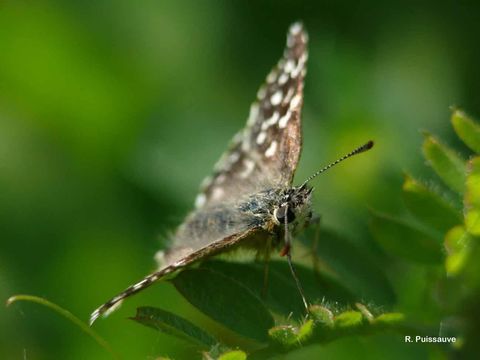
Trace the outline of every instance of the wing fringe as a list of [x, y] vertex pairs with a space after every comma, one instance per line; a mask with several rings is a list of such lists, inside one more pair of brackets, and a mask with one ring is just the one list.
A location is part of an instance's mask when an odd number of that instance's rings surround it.
[[195, 251], [181, 259], [153, 273], [148, 275], [141, 280], [125, 289], [124, 291], [115, 296], [92, 312], [89, 321], [90, 327], [100, 316], [106, 316], [117, 309], [123, 300], [145, 289], [157, 281], [172, 273], [185, 267], [197, 261], [205, 259], [205, 258], [234, 245], [243, 239], [252, 235], [252, 233], [260, 229], [254, 228], [242, 234], [235, 234], [205, 246], [199, 250]]

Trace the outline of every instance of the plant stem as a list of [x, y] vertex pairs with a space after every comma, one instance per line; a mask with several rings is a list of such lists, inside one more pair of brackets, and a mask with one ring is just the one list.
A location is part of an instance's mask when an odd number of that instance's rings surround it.
[[104, 339], [94, 331], [84, 322], [67, 310], [54, 303], [51, 302], [43, 298], [31, 295], [19, 294], [21, 295], [15, 295], [9, 298], [6, 302], [7, 307], [14, 303], [18, 301], [27, 301], [37, 303], [47, 307], [51, 309], [64, 317], [73, 323], [77, 326], [84, 332], [88, 335], [92, 337], [98, 344], [111, 354], [114, 359], [120, 359], [120, 357], [111, 347], [105, 339]]

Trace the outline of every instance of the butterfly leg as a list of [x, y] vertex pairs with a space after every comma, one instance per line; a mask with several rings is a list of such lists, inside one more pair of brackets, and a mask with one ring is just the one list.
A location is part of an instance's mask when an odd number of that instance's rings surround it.
[[264, 263], [264, 271], [262, 293], [261, 292], [262, 298], [266, 299], [267, 297], [268, 289], [269, 269], [270, 257], [272, 245], [272, 238], [270, 237], [269, 236], [264, 250], [264, 255], [263, 259]]
[[[305, 309], [308, 316], [309, 311], [309, 307], [305, 297], [304, 292], [292, 261], [291, 254], [291, 244], [290, 235], [288, 227], [288, 221], [287, 216], [285, 216], [284, 231], [284, 235], [285, 245], [281, 252], [281, 256], [287, 256], [289, 266], [292, 276], [294, 279], [297, 287], [301, 296], [303, 304]], [[285, 211], [285, 214], [288, 214], [288, 207]]]

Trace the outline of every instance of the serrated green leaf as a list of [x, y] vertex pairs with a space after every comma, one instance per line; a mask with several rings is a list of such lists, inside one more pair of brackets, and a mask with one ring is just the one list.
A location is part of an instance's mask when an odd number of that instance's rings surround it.
[[237, 281], [213, 270], [208, 268], [199, 268], [197, 269], [189, 269], [179, 274], [175, 279], [171, 280], [179, 292], [193, 305], [208, 316], [230, 329], [248, 338], [263, 342], [268, 339], [268, 331], [274, 324], [273, 318], [261, 300], [251, 292], [251, 290]]
[[443, 233], [452, 227], [463, 222], [461, 213], [457, 210], [443, 198], [432, 190], [428, 188], [420, 182], [407, 175], [405, 178], [403, 186], [403, 196], [405, 204], [410, 213], [415, 216], [417, 220]]
[[456, 133], [463, 142], [471, 149], [476, 152], [480, 154], [480, 125], [462, 111], [460, 110], [455, 110], [452, 114], [451, 121], [454, 129]]
[[246, 353], [240, 350], [233, 350], [224, 353], [218, 357], [218, 360], [245, 360], [248, 358], [247, 357]]
[[214, 337], [187, 320], [174, 314], [164, 310], [152, 307], [139, 307], [135, 317], [131, 318], [141, 324], [161, 331], [174, 336], [203, 347], [209, 348], [217, 344], [218, 342]]
[[427, 134], [424, 141], [422, 149], [423, 149], [423, 153], [428, 162], [443, 182], [453, 190], [459, 193], [464, 193], [465, 177], [465, 162], [452, 150], [445, 145], [441, 143], [433, 136]]
[[456, 275], [462, 270], [466, 263], [468, 256], [469, 248], [468, 250], [469, 235], [463, 226], [458, 226], [453, 228], [446, 234], [445, 239], [445, 247], [447, 251], [447, 257], [445, 263], [446, 270], [449, 275]]
[[465, 208], [465, 223], [467, 231], [475, 235], [480, 235], [480, 157], [475, 157], [468, 162], [468, 173], [466, 181], [466, 190], [464, 198]]
[[363, 317], [361, 312], [357, 311], [346, 311], [341, 313], [334, 318], [334, 321], [335, 327], [346, 329], [344, 328], [350, 328], [355, 327], [361, 325], [363, 321]]
[[382, 215], [374, 212], [370, 225], [371, 232], [379, 244], [390, 254], [410, 261], [429, 264], [436, 264], [441, 262], [443, 257], [442, 252], [441, 245], [439, 241], [424, 233], [414, 228], [402, 221], [386, 215]]

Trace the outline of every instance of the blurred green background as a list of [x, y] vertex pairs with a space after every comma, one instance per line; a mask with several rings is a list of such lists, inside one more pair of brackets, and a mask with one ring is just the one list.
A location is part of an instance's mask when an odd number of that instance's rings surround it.
[[[346, 1], [143, 1], [98, 1], [94, 2], [54, 1], [3, 1], [0, 8], [0, 293], [2, 300], [17, 292], [41, 295], [65, 307], [85, 320], [95, 307], [154, 268], [153, 255], [191, 207], [199, 184], [223, 151], [231, 136], [243, 125], [259, 85], [283, 52], [286, 31], [291, 22], [302, 19], [310, 35], [310, 52], [305, 92], [303, 156], [296, 177], [298, 183], [321, 166], [369, 139], [376, 140], [376, 149], [332, 170], [316, 180], [315, 207], [325, 226], [351, 238], [356, 244], [377, 255], [380, 251], [368, 233], [369, 207], [393, 213], [403, 213], [399, 195], [404, 171], [426, 178], [430, 176], [420, 154], [423, 128], [439, 134], [446, 142], [457, 146], [449, 122], [449, 105], [460, 105], [473, 114], [480, 114], [480, 48], [478, 44], [480, 3], [471, 1], [420, 2]], [[0, 357], [7, 359], [88, 359], [108, 357], [101, 348], [69, 323], [41, 307], [26, 303], [0, 310]], [[179, 296], [170, 284], [162, 283], [128, 301], [116, 315], [95, 325], [97, 329], [125, 359], [139, 359], [167, 355], [184, 358], [196, 353], [180, 341], [125, 320], [140, 305], [156, 305], [202, 324], [206, 318]], [[350, 338], [332, 344], [299, 350], [285, 358], [311, 358], [312, 354], [347, 359], [353, 350], [363, 359], [394, 349], [407, 351], [411, 357], [425, 358], [425, 348], [406, 348], [399, 336], [381, 336], [365, 339]], [[397, 310], [419, 307], [418, 290], [425, 272], [416, 268], [404, 279], [405, 268], [390, 269], [389, 278], [396, 280]]]

